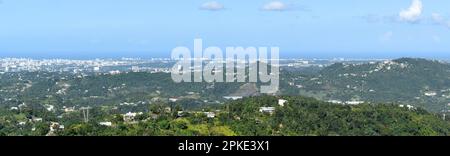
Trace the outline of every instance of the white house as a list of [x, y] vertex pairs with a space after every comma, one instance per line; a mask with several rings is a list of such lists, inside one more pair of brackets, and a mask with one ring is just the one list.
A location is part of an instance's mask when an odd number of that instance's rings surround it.
[[407, 106], [403, 105], [399, 105], [399, 107], [404, 108], [405, 107], [409, 109], [410, 110], [416, 109], [415, 108], [415, 107], [411, 105], [405, 105]]
[[172, 102], [177, 102], [179, 100], [176, 98], [169, 98], [169, 101]]
[[215, 113], [213, 112], [204, 112], [204, 113], [207, 117], [208, 118], [215, 118]]
[[353, 105], [358, 105], [364, 103], [364, 101], [347, 101], [346, 104]]
[[32, 121], [35, 122], [42, 122], [44, 120], [41, 118], [33, 118]]
[[64, 112], [69, 113], [70, 112], [74, 112], [75, 111], [75, 107], [68, 107], [64, 106], [63, 109], [64, 107]]
[[129, 112], [123, 115], [123, 119], [125, 122], [129, 122], [134, 120], [134, 119], [137, 115], [137, 113], [133, 113]]
[[284, 107], [287, 101], [288, 100], [280, 99], [278, 101], [278, 105], [280, 105], [280, 106]]
[[99, 125], [107, 126], [108, 127], [112, 126], [112, 122], [99, 122]]
[[97, 72], [100, 71], [100, 67], [96, 66], [98, 67], [94, 67], [93, 70]]
[[436, 96], [437, 94], [438, 93], [431, 91], [427, 91], [429, 92], [425, 92], [424, 95], [426, 96], [433, 97], [431, 96]]
[[224, 96], [223, 98], [227, 99], [228, 100], [236, 100], [244, 98], [241, 96]]
[[327, 102], [331, 103], [336, 104], [342, 104], [343, 102], [339, 100], [330, 100]]
[[259, 111], [262, 113], [267, 113], [271, 114], [274, 113], [275, 109], [275, 107], [260, 107]]
[[45, 107], [47, 110], [48, 111], [53, 111], [54, 110], [54, 106], [52, 105], [45, 105]]
[[406, 105], [407, 108], [411, 110], [411, 109], [415, 109], [415, 107], [410, 105]]

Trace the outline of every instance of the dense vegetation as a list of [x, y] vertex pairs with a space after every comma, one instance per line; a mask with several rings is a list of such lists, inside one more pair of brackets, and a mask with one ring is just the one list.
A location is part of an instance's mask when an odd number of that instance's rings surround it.
[[[441, 120], [438, 116], [421, 109], [414, 110], [410, 110], [391, 104], [364, 104], [355, 106], [345, 105], [336, 105], [316, 100], [312, 98], [296, 97], [285, 97], [289, 102], [285, 107], [277, 106], [276, 107], [277, 97], [263, 97], [259, 98], [252, 98], [231, 103], [231, 115], [241, 117], [240, 121], [232, 120], [231, 124], [240, 135], [347, 135], [367, 135], [371, 136], [386, 135], [414, 135], [450, 135], [450, 127], [449, 122]], [[271, 116], [264, 115], [258, 112], [258, 107], [268, 105], [275, 106], [277, 111]]]
[[[319, 101], [315, 99], [295, 96], [286, 97], [260, 96], [230, 102], [218, 108], [206, 108], [202, 111], [211, 111], [216, 112], [216, 117], [210, 119], [201, 111], [186, 111], [181, 117], [177, 112], [184, 109], [176, 103], [149, 105], [149, 111], [135, 118], [137, 122], [130, 123], [125, 122], [120, 114], [116, 114], [105, 110], [95, 109], [92, 114], [93, 118], [89, 123], [82, 123], [80, 112], [73, 112], [58, 120], [66, 126], [64, 130], [57, 131], [54, 135], [96, 135], [114, 136], [119, 135], [145, 136], [149, 135], [166, 136], [178, 135], [187, 136], [209, 136], [213, 135], [228, 136], [238, 135], [251, 136], [327, 136], [331, 135], [344, 136], [423, 136], [450, 135], [450, 122], [442, 120], [439, 115], [433, 114], [419, 108], [415, 109], [403, 108], [393, 104], [374, 105], [366, 104], [354, 106], [333, 104]], [[36, 124], [16, 125], [17, 121], [28, 117], [31, 112], [20, 112], [2, 111], [3, 115], [0, 119], [0, 135], [47, 135], [49, 121], [53, 120], [50, 115], [42, 122]], [[276, 110], [273, 114], [259, 112], [259, 107], [273, 106]], [[99, 121], [111, 120], [114, 124], [110, 127], [99, 125]], [[286, 106], [279, 106], [277, 101], [281, 98], [288, 100]], [[33, 131], [29, 130], [33, 127], [37, 129]], [[171, 108], [169, 112], [167, 108]]]

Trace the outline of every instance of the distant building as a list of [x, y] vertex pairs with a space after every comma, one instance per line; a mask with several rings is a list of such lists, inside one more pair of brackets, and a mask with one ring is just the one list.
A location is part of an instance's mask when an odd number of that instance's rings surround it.
[[139, 114], [137, 113], [133, 113], [129, 112], [123, 115], [123, 120], [126, 122], [130, 122], [134, 121], [135, 117]]
[[363, 101], [347, 101], [346, 104], [351, 105], [357, 105], [362, 104], [365, 102]]
[[47, 110], [48, 111], [53, 111], [54, 110], [54, 106], [52, 105], [45, 105], [45, 107]]
[[204, 112], [204, 113], [207, 117], [208, 118], [215, 118], [216, 114], [213, 112]]
[[140, 72], [140, 67], [138, 66], [132, 66], [131, 69], [133, 72]]
[[64, 108], [64, 112], [69, 113], [70, 112], [74, 112], [75, 111], [75, 107], [66, 107], [64, 106], [63, 110]]
[[343, 104], [343, 102], [339, 100], [330, 100], [327, 102], [331, 103], [336, 104]]
[[236, 100], [244, 98], [241, 96], [224, 96], [223, 98], [227, 99], [228, 100]]
[[107, 126], [108, 127], [112, 126], [112, 122], [99, 122], [99, 125]]
[[40, 118], [33, 117], [32, 120], [34, 122], [42, 122], [43, 120], [44, 119]]
[[24, 103], [21, 104], [17, 106], [20, 108], [26, 107], [28, 106]]
[[280, 99], [278, 101], [278, 105], [280, 105], [280, 106], [284, 107], [287, 101], [288, 100]]
[[406, 107], [407, 108], [410, 110], [414, 110], [416, 108], [414, 106], [410, 105], [405, 105], [407, 106], [403, 105], [399, 105], [399, 107], [404, 108]]
[[176, 98], [169, 98], [169, 101], [172, 102], [177, 102], [179, 100]]
[[114, 75], [116, 75], [122, 73], [118, 70], [113, 70], [115, 71], [109, 71], [109, 74]]
[[260, 107], [259, 111], [262, 113], [266, 113], [273, 114], [275, 111], [275, 107]]
[[433, 96], [436, 96], [437, 94], [438, 93], [431, 91], [427, 91], [429, 92], [425, 92], [424, 95], [427, 96], [431, 96], [429, 97]]
[[96, 66], [98, 67], [94, 67], [93, 70], [96, 72], [100, 71], [100, 67]]
[[185, 112], [183, 111], [178, 111], [177, 113], [177, 117], [183, 117], [185, 114]]

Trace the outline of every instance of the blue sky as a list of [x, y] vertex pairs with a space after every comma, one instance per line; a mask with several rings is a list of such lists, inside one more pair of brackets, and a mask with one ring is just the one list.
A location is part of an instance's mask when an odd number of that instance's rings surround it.
[[167, 0], [161, 1], [135, 0], [0, 0], [0, 57], [11, 56], [47, 56], [51, 57], [78, 56], [169, 56], [171, 50], [178, 46], [193, 46], [193, 38], [202, 38], [205, 46], [280, 46], [281, 56], [310, 57], [378, 57], [425, 56], [450, 57], [450, 1], [446, 0], [364, 0], [341, 0], [337, 1], [321, 0], [284, 0], [280, 1], [264, 0]]

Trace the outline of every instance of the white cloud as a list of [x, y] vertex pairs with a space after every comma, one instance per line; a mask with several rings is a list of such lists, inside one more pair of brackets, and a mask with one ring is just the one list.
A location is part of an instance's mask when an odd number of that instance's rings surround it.
[[421, 0], [413, 0], [411, 6], [407, 9], [402, 10], [399, 14], [400, 20], [412, 23], [419, 21], [423, 11], [423, 6]]
[[433, 13], [432, 15], [432, 19], [434, 23], [440, 25], [444, 26], [448, 28], [450, 28], [450, 20], [449, 20], [445, 18], [439, 14], [437, 13]]
[[262, 7], [262, 10], [267, 11], [285, 11], [289, 9], [288, 5], [287, 5], [284, 3], [280, 1], [274, 1], [270, 2], [266, 4]]
[[210, 1], [212, 2], [207, 2], [201, 5], [200, 8], [202, 10], [217, 11], [225, 9], [224, 5], [216, 1]]

